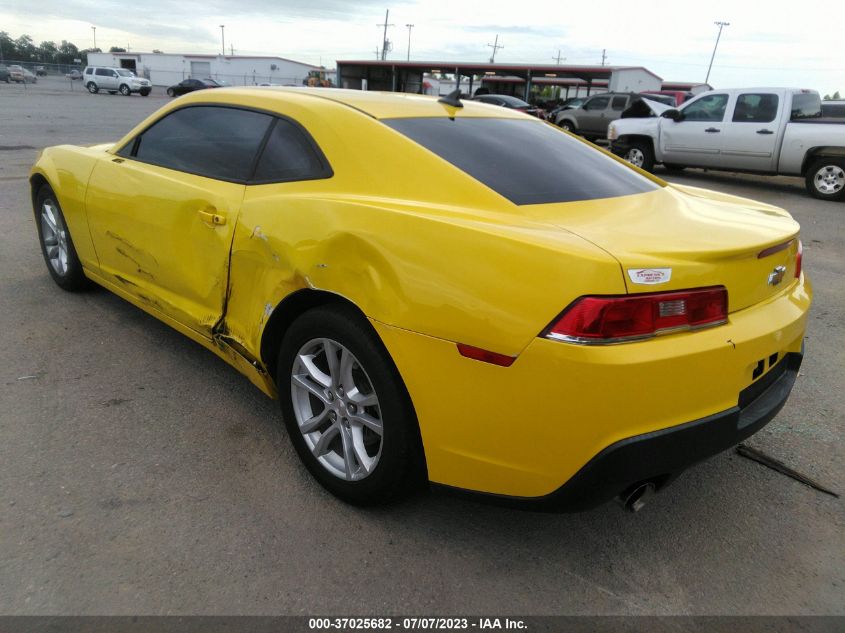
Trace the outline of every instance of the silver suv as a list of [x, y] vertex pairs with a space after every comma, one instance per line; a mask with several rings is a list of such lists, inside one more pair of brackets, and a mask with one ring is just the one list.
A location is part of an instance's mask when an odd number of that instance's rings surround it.
[[151, 84], [149, 80], [137, 77], [132, 71], [122, 68], [87, 66], [83, 74], [83, 82], [90, 93], [95, 94], [102, 90], [115, 94], [119, 92], [127, 97], [135, 92], [147, 97], [151, 91]]

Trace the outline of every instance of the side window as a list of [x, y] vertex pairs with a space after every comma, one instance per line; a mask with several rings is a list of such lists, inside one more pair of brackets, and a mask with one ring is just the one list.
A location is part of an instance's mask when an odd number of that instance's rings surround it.
[[177, 110], [167, 115], [145, 131], [134, 143], [134, 151], [130, 153], [137, 160], [176, 170], [222, 180], [244, 182], [249, 178], [256, 155], [273, 118], [269, 115], [240, 109], [211, 106], [193, 106]]
[[103, 68], [97, 68], [95, 74], [98, 76], [111, 76], [113, 72], [109, 69]]
[[721, 94], [705, 96], [693, 102], [682, 110], [684, 116], [684, 120], [692, 121], [719, 122], [723, 120], [729, 95]]
[[94, 70], [94, 69], [89, 67], [85, 69], [85, 74], [89, 75], [93, 74]]
[[269, 182], [280, 182], [319, 179], [329, 177], [333, 174], [324, 157], [310, 138], [296, 124], [284, 119], [277, 119], [269, 138], [260, 158], [252, 181], [256, 183]]
[[778, 96], [774, 94], [740, 94], [737, 100], [733, 116], [733, 122], [757, 122], [757, 123], [774, 121], [778, 108]]
[[604, 110], [607, 106], [610, 101], [610, 97], [595, 97], [586, 102], [584, 106], [584, 110]]
[[624, 96], [617, 96], [612, 99], [611, 106], [612, 110], [620, 111], [625, 109], [627, 102], [628, 98]]

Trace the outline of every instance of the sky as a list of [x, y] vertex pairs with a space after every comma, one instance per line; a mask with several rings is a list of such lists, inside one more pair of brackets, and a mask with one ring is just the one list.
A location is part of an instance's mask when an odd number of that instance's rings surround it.
[[496, 53], [496, 62], [554, 63], [558, 53], [565, 64], [599, 64], [605, 48], [607, 65], [642, 65], [669, 81], [704, 81], [718, 31], [715, 21], [729, 22], [722, 34], [709, 82], [716, 87], [786, 86], [817, 89], [820, 93], [845, 92], [845, 33], [835, 11], [825, 20], [823, 12], [797, 7], [794, 2], [774, 0], [764, 3], [733, 0], [635, 2], [618, 0], [567, 2], [560, 0], [487, 0], [483, 2], [464, 0], [201, 0], [126, 2], [122, 0], [0, 0], [0, 28], [16, 38], [26, 32], [36, 42], [70, 40], [81, 48], [92, 47], [95, 26], [98, 47], [122, 46], [138, 51], [159, 50], [176, 53], [215, 53], [221, 51], [221, 23], [224, 27], [227, 53], [233, 45], [236, 55], [273, 55], [333, 67], [336, 59], [375, 59], [376, 48], [381, 46], [385, 9], [390, 9], [388, 37], [394, 44], [387, 59], [406, 59], [409, 28], [412, 23], [410, 59], [440, 61], [489, 61], [496, 34], [504, 47]]

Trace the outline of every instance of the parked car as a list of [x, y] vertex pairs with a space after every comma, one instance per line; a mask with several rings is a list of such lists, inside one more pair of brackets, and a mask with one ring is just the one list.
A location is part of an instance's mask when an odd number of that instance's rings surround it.
[[549, 111], [547, 117], [549, 121], [555, 122], [558, 120], [560, 113], [565, 110], [577, 108], [582, 105], [586, 98], [578, 97], [574, 97], [565, 100], [557, 106]]
[[8, 68], [10, 80], [19, 83], [37, 83], [37, 77], [29, 70], [19, 65], [10, 65]]
[[529, 104], [521, 99], [509, 95], [491, 94], [476, 95], [473, 100], [488, 104], [495, 105], [502, 107], [520, 111], [545, 120], [545, 111]]
[[166, 92], [168, 96], [172, 97], [186, 94], [198, 90], [223, 87], [219, 83], [212, 79], [198, 79], [188, 78], [168, 88]]
[[44, 66], [36, 66], [35, 72], [36, 76], [46, 76], [47, 72]]
[[90, 93], [96, 94], [101, 90], [114, 94], [119, 92], [123, 95], [129, 96], [133, 93], [138, 93], [142, 96], [148, 96], [152, 89], [151, 82], [144, 78], [139, 78], [130, 70], [124, 68], [89, 66], [84, 69], [83, 78], [84, 84]]
[[178, 330], [233, 365], [270, 397], [278, 398], [292, 443], [311, 474], [332, 493], [354, 504], [388, 502], [429, 481], [540, 505], [584, 509], [620, 495], [633, 510], [647, 491], [662, 488], [688, 466], [735, 444], [765, 426], [781, 409], [797, 377], [812, 290], [801, 269], [799, 226], [785, 210], [747, 199], [653, 180], [543, 121], [469, 100], [300, 87], [199, 92], [171, 102], [113, 145], [47, 147], [29, 174], [38, 238], [48, 272], [62, 289], [77, 290], [93, 280]]
[[84, 77], [83, 76], [82, 72], [76, 69], [74, 69], [67, 73], [66, 72], [65, 77], [70, 79], [73, 80], [80, 80]]
[[10, 77], [10, 73], [8, 68], [5, 64], [0, 64], [0, 80], [8, 84], [11, 80]]
[[699, 167], [716, 170], [745, 171], [764, 174], [802, 176], [808, 191], [815, 197], [827, 200], [845, 200], [845, 121], [822, 119], [821, 101], [817, 92], [811, 90], [780, 88], [752, 88], [710, 91], [699, 95], [678, 109], [668, 108], [658, 118], [627, 118], [612, 122], [607, 132], [612, 151], [649, 172], [657, 162], [668, 168]]
[[555, 124], [568, 131], [582, 136], [588, 139], [593, 140], [606, 137], [609, 121], [619, 118], [622, 112], [628, 108], [641, 97], [635, 93], [609, 93], [596, 94], [587, 98], [579, 107], [563, 110], [556, 115]]
[[845, 118], [845, 100], [825, 100], [821, 102], [822, 117], [826, 118]]

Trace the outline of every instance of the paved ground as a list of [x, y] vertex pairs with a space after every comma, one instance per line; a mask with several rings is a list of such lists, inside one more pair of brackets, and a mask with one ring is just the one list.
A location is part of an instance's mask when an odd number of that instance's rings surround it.
[[[845, 614], [845, 515], [842, 502], [728, 452], [692, 469], [636, 516], [610, 505], [579, 515], [537, 514], [492, 507], [434, 492], [388, 510], [364, 511], [345, 506], [322, 491], [301, 468], [278, 421], [277, 407], [215, 356], [104, 290], [69, 295], [53, 285], [37, 247], [26, 176], [38, 148], [51, 144], [113, 140], [165, 101], [162, 97], [90, 95], [55, 79], [27, 87], [0, 85], [0, 422], [0, 614], [288, 614], [479, 613], [568, 614]], [[750, 196], [787, 207], [803, 225], [806, 268], [817, 290], [802, 373], [787, 408], [750, 443], [843, 492], [843, 456], [845, 313], [845, 205], [816, 201], [806, 196], [799, 181], [689, 172], [673, 180]]]

